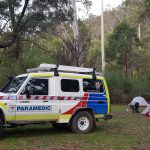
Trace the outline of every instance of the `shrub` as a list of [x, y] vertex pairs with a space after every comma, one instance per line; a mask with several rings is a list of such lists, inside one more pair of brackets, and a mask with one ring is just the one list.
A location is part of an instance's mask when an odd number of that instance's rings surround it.
[[150, 100], [150, 87], [149, 89], [150, 82], [147, 77], [140, 75], [137, 77], [132, 76], [126, 77], [122, 74], [120, 72], [112, 71], [108, 71], [106, 74], [106, 78], [110, 93], [112, 103], [128, 103], [134, 97], [138, 96], [142, 96], [148, 100], [149, 98]]

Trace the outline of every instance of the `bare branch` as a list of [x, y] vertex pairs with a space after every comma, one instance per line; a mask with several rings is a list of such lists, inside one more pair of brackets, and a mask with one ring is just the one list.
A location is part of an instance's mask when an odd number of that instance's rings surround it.
[[10, 16], [13, 30], [15, 31], [15, 27], [16, 23], [15, 18], [14, 7], [12, 1], [13, 0], [8, 0], [8, 4]]
[[0, 30], [0, 32], [1, 34], [10, 20], [7, 20], [7, 21]]
[[23, 8], [21, 14], [17, 23], [16, 29], [16, 31], [18, 27], [19, 28], [21, 22], [25, 14], [25, 12], [27, 8], [29, 1], [30, 0], [25, 0], [25, 3]]
[[32, 43], [38, 48], [42, 50], [47, 53], [51, 53], [50, 52], [49, 50], [44, 48], [44, 46], [37, 43], [37, 42], [26, 39], [22, 40], [25, 41]]

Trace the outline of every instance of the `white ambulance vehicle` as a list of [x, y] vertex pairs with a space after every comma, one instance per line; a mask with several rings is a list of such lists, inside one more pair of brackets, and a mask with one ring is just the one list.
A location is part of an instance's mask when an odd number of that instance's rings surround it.
[[112, 118], [112, 115], [110, 113], [110, 101], [109, 94], [106, 82], [103, 76], [99, 74], [92, 68], [88, 68], [65, 66], [61, 65], [59, 66], [52, 64], [41, 64], [39, 67], [31, 69], [27, 69], [27, 73], [18, 76], [13, 79], [11, 79], [9, 83], [1, 89], [0, 96], [0, 133], [6, 128], [8, 124], [13, 125], [22, 125], [34, 123], [41, 123], [50, 122], [53, 126], [62, 125], [69, 125], [73, 132], [78, 133], [86, 133], [92, 130], [96, 126], [96, 122], [100, 117], [106, 120]]

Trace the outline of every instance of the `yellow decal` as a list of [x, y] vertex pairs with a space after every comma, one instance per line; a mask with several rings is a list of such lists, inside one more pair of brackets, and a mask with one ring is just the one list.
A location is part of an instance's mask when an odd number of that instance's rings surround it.
[[43, 73], [33, 73], [29, 75], [32, 77], [50, 77], [55, 76], [51, 73], [45, 73], [47, 74]]
[[17, 115], [16, 117], [16, 121], [34, 121], [39, 120], [37, 121], [44, 120], [57, 120], [58, 119], [58, 115], [56, 114], [51, 115], [53, 114], [38, 114], [36, 115]]
[[15, 121], [15, 115], [13, 116], [6, 116], [6, 121]]
[[[92, 75], [79, 75], [71, 74], [63, 73], [59, 73], [60, 78], [61, 77], [74, 78], [81, 78], [92, 79]], [[53, 77], [54, 76], [53, 73], [31, 73], [30, 76], [33, 77]], [[105, 78], [101, 76], [97, 76], [97, 79], [103, 79]]]
[[70, 119], [72, 115], [70, 114], [61, 114], [63, 115], [59, 115], [59, 119], [65, 119], [69, 120]]
[[[88, 79], [92, 79], [92, 75], [77, 75], [71, 74], [73, 75], [69, 74], [61, 73], [60, 74], [61, 77], [74, 78], [79, 78], [84, 79], [82, 78]], [[105, 78], [101, 76], [97, 76], [97, 79], [103, 79]]]
[[17, 115], [15, 119], [15, 116], [6, 116], [6, 121], [15, 121], [13, 120], [20, 121], [38, 121], [36, 120], [41, 121], [39, 120], [43, 121], [41, 120], [45, 121], [43, 120], [50, 120], [48, 121], [55, 120], [59, 120], [57, 119], [62, 120], [68, 120], [69, 121], [72, 115], [68, 114], [62, 115], [52, 114], [54, 115], [50, 114], [49, 115], [47, 114], [44, 114], [40, 115]]
[[104, 80], [104, 84], [106, 92], [106, 94], [108, 105], [108, 110], [107, 112], [109, 115], [110, 111], [110, 100], [108, 88], [106, 82], [106, 80]]
[[5, 110], [7, 109], [7, 106], [2, 102], [0, 102], [0, 107]]

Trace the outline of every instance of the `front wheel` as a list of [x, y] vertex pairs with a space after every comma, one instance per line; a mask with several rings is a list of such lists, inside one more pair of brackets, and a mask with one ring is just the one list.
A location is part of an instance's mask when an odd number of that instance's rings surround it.
[[3, 121], [1, 117], [0, 119], [0, 136], [2, 136], [4, 132]]
[[76, 133], [86, 133], [90, 132], [93, 128], [94, 127], [93, 123], [93, 119], [90, 113], [86, 111], [81, 111], [77, 113], [73, 118], [71, 124], [71, 130]]

